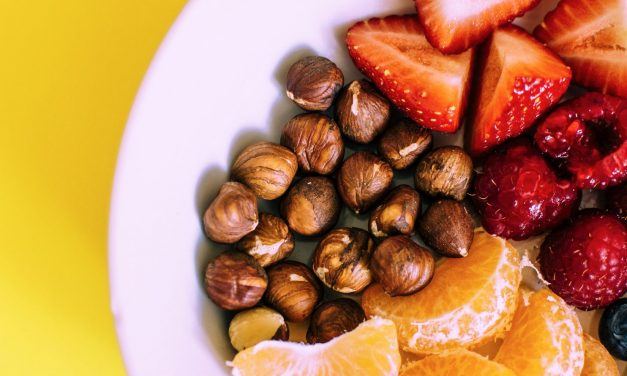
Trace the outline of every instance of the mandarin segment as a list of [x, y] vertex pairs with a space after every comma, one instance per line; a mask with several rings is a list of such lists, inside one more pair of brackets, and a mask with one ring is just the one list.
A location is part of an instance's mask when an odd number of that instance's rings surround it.
[[575, 311], [549, 289], [545, 288], [536, 292], [532, 292], [525, 290], [521, 290], [519, 306], [514, 316], [511, 329], [505, 337], [502, 345], [494, 359], [510, 368], [520, 375], [530, 376], [573, 375], [579, 375], [583, 369], [584, 359], [582, 329]]
[[517, 376], [514, 372], [508, 368], [476, 353], [463, 349], [458, 349], [439, 354], [431, 355], [421, 360], [409, 363], [401, 369], [400, 376], [421, 376], [425, 375], [436, 376], [464, 375], [483, 376]]
[[420, 354], [438, 353], [453, 348], [478, 346], [503, 335], [508, 327], [516, 307], [518, 290], [521, 277], [519, 253], [507, 242], [501, 238], [489, 235], [482, 229], [477, 229], [467, 257], [456, 259], [447, 259], [437, 266], [431, 283], [422, 290], [412, 295], [392, 297], [386, 294], [379, 284], [372, 284], [363, 294], [362, 305], [368, 317], [379, 316], [395, 321], [398, 330], [399, 342], [403, 350]]
[[620, 376], [616, 362], [601, 342], [600, 342], [593, 337], [586, 333], [583, 334], [584, 358], [584, 367], [581, 376]]
[[305, 344], [276, 341], [265, 341], [238, 353], [228, 365], [233, 367], [232, 374], [239, 376], [288, 375], [311, 376], [334, 375], [343, 374], [350, 370], [351, 374], [360, 375], [398, 375], [401, 361], [398, 345], [395, 325], [392, 321], [379, 318], [373, 318], [363, 323], [352, 331], [333, 339], [327, 343], [310, 345]]

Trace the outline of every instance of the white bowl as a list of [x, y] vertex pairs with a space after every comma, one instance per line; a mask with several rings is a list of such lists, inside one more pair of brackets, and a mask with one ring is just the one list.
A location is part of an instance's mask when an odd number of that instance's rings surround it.
[[[312, 54], [323, 55], [335, 61], [344, 73], [346, 82], [360, 76], [349, 59], [343, 41], [347, 27], [365, 17], [415, 12], [412, 0], [225, 1], [192, 0], [178, 18], [156, 56], [138, 94], [124, 135], [115, 178], [110, 220], [109, 261], [113, 312], [126, 367], [130, 375], [217, 375], [230, 373], [224, 362], [234, 356], [226, 332], [229, 318], [207, 298], [202, 288], [202, 272], [208, 260], [228, 247], [210, 243], [203, 234], [200, 217], [219, 187], [227, 179], [228, 169], [235, 155], [250, 142], [261, 140], [277, 141], [283, 126], [292, 116], [303, 111], [286, 98], [284, 92], [286, 71], [297, 58]], [[533, 27], [556, 2], [548, 0], [518, 23]], [[298, 238], [295, 256], [304, 261], [309, 260], [314, 242]], [[363, 225], [363, 218], [357, 218], [343, 210], [341, 223]], [[585, 327], [593, 333], [597, 314], [585, 314]], [[457, 137], [438, 137], [437, 143], [460, 142]], [[410, 181], [410, 174], [402, 174], [400, 180]], [[264, 205], [261, 210], [276, 210], [272, 205]]]

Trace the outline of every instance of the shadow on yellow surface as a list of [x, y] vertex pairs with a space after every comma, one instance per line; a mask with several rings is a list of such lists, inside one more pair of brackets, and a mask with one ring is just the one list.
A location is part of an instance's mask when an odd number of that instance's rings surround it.
[[184, 0], [155, 1], [127, 0], [94, 1], [63, 0], [59, 1], [1, 2], [0, 7], [0, 345], [0, 375], [123, 375], [124, 371], [116, 339], [109, 305], [106, 250], [109, 201], [118, 147], [132, 102], [143, 76], [160, 42], [184, 4]]

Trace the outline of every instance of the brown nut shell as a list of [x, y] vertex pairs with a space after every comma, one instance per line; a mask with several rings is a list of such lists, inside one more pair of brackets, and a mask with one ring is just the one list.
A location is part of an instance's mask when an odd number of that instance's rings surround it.
[[258, 303], [263, 296], [268, 284], [268, 278], [263, 268], [259, 265], [255, 259], [248, 255], [243, 253], [230, 251], [222, 253], [208, 263], [205, 272], [204, 281], [205, 289], [210, 299], [216, 304], [222, 308], [228, 310], [238, 310], [252, 307]]
[[318, 243], [314, 255], [312, 268], [320, 280], [327, 286], [336, 291], [344, 293], [353, 293], [361, 291], [371, 283], [372, 277], [370, 270], [370, 260], [375, 244], [368, 232], [358, 228], [339, 228], [330, 232]]
[[469, 155], [461, 148], [457, 146], [443, 146], [432, 151], [425, 156], [418, 164], [415, 176], [415, 182], [416, 188], [434, 197], [441, 196], [451, 197], [457, 200], [462, 200], [465, 196], [469, 188], [473, 172], [473, 162]]
[[281, 202], [281, 215], [286, 221], [291, 230], [301, 235], [312, 236], [325, 232], [334, 226], [338, 219], [341, 206], [339, 197], [333, 182], [330, 178], [319, 176], [310, 176], [299, 180], [288, 192]]
[[323, 291], [322, 286], [309, 267], [299, 262], [293, 261], [283, 261], [273, 266], [268, 269], [268, 287], [265, 296], [265, 301], [272, 307], [281, 313], [287, 320], [297, 322], [303, 321], [309, 317], [318, 303], [322, 299]]
[[413, 233], [416, 219], [420, 214], [421, 208], [421, 201], [420, 196], [416, 190], [407, 185], [401, 185], [394, 188], [387, 196], [384, 200], [371, 214], [369, 222], [369, 227], [370, 231], [374, 236], [379, 238], [397, 234], [409, 235]]
[[437, 202], [431, 205], [425, 212], [419, 221], [418, 230], [424, 242], [440, 254], [447, 257], [466, 257], [474, 236], [474, 223], [472, 218], [466, 207], [461, 202], [446, 199]]
[[387, 238], [376, 248], [371, 261], [371, 269], [375, 278], [380, 284], [384, 291], [391, 296], [408, 295], [416, 292], [427, 286], [433, 277], [435, 266], [435, 260], [431, 253], [426, 249], [422, 247], [406, 236], [398, 235]]
[[232, 179], [244, 183], [254, 192], [257, 197], [268, 200], [272, 200], [277, 198], [284, 194], [290, 185], [297, 171], [298, 167], [296, 155], [286, 148], [280, 145], [268, 142], [259, 142], [246, 147], [239, 155], [232, 166], [231, 175]]
[[411, 165], [424, 153], [431, 149], [433, 141], [431, 132], [408, 119], [404, 119], [387, 128], [381, 137], [378, 142], [378, 147], [379, 155], [391, 165], [396, 170], [406, 169]]
[[357, 143], [364, 144], [372, 142], [386, 127], [390, 116], [390, 110], [391, 106], [389, 100], [379, 93], [375, 87], [368, 81], [363, 79], [353, 81], [340, 92], [335, 108], [336, 112], [336, 118], [343, 134], [349, 139]]
[[360, 151], [355, 153], [346, 159], [340, 169], [337, 178], [338, 191], [344, 203], [357, 214], [365, 212], [380, 200], [391, 186], [393, 177], [393, 171], [389, 164], [374, 154], [366, 151]]
[[261, 213], [258, 224], [255, 230], [243, 237], [236, 245], [237, 249], [252, 256], [259, 262], [262, 267], [266, 267], [288, 257], [292, 252], [294, 248], [294, 238], [286, 223], [281, 218], [268, 213]]
[[340, 130], [333, 120], [324, 114], [316, 113], [299, 114], [291, 119], [284, 128], [281, 138], [281, 144], [293, 151], [297, 155], [298, 164], [301, 170], [306, 173], [316, 173], [322, 175], [328, 175], [335, 171], [340, 164], [343, 158], [345, 149]]
[[287, 96], [303, 109], [310, 111], [326, 111], [331, 105], [335, 97], [342, 87], [344, 82], [343, 74], [339, 68], [330, 60], [319, 56], [309, 56], [299, 60], [290, 67], [287, 75], [286, 92]]
[[308, 343], [312, 344], [319, 343], [325, 343], [343, 334], [351, 331], [361, 324], [366, 319], [365, 314], [361, 306], [353, 300], [345, 298], [341, 298], [323, 303], [317, 307], [312, 316], [306, 337]]
[[244, 185], [236, 182], [227, 182], [222, 185], [217, 195], [203, 215], [203, 221], [205, 233], [211, 240], [221, 243], [235, 243], [247, 234], [254, 230], [258, 224], [258, 218], [257, 199], [252, 191]]

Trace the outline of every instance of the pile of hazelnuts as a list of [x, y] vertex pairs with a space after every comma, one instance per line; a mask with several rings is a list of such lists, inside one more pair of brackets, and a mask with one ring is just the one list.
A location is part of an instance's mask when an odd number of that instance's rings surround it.
[[[208, 263], [205, 274], [205, 288], [210, 300], [225, 310], [240, 311], [231, 322], [228, 333], [234, 348], [239, 351], [266, 339], [288, 340], [289, 331], [286, 321], [301, 322], [311, 318], [307, 334], [308, 343], [322, 343], [353, 329], [366, 319], [363, 310], [353, 299], [341, 298], [322, 303], [323, 285], [339, 293], [356, 295], [376, 280], [390, 296], [412, 294], [424, 288], [433, 278], [435, 261], [432, 251], [447, 257], [467, 256], [473, 236], [474, 221], [462, 201], [467, 193], [473, 173], [472, 161], [462, 148], [454, 146], [433, 147], [432, 133], [407, 119], [391, 120], [396, 111], [388, 100], [367, 80], [355, 80], [344, 87], [343, 73], [334, 63], [321, 56], [304, 57], [290, 67], [287, 77], [287, 96], [307, 112], [294, 117], [284, 126], [280, 143], [260, 142], [246, 147], [233, 162], [230, 182], [224, 183], [203, 216], [205, 234], [213, 241], [235, 245], [235, 250], [223, 252]], [[321, 237], [315, 250], [311, 266], [287, 259], [295, 248], [294, 233], [308, 237]], [[342, 205], [359, 215], [369, 214], [368, 229], [336, 227]], [[393, 187], [394, 171], [407, 169], [415, 164], [415, 188], [405, 184]], [[258, 212], [257, 199], [280, 200], [280, 216]], [[376, 144], [376, 152], [360, 150], [345, 158], [345, 140], [357, 144]], [[435, 201], [423, 214], [420, 192]], [[431, 251], [410, 238], [416, 230]]]

